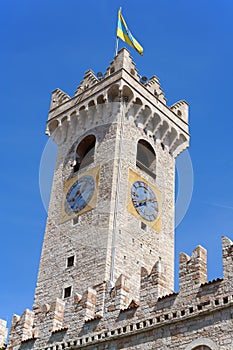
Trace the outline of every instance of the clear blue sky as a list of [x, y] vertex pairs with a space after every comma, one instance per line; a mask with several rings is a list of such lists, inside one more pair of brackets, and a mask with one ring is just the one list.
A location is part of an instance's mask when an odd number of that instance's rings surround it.
[[[177, 258], [180, 250], [190, 254], [198, 243], [208, 249], [208, 262], [209, 280], [222, 276], [221, 257], [221, 236], [226, 235], [233, 240], [233, 164], [232, 129], [233, 125], [232, 96], [233, 60], [233, 0], [212, 1], [162, 0], [151, 1], [83, 0], [10, 0], [1, 2], [0, 22], [1, 48], [0, 60], [1, 78], [1, 136], [0, 209], [1, 231], [0, 276], [0, 317], [10, 321], [13, 313], [20, 314], [32, 305], [46, 218], [46, 212], [41, 201], [39, 185], [39, 169], [41, 156], [47, 141], [44, 131], [50, 101], [51, 91], [58, 87], [72, 96], [85, 71], [91, 68], [94, 72], [105, 71], [114, 54], [117, 13], [119, 6], [123, 6], [123, 13], [132, 32], [144, 47], [144, 57], [130, 49], [140, 74], [150, 77], [155, 74], [159, 77], [170, 106], [179, 99], [186, 99], [190, 105], [191, 156], [194, 172], [194, 190], [191, 204], [185, 218], [176, 230], [176, 276], [178, 272]], [[176, 277], [176, 290], [178, 285]]]

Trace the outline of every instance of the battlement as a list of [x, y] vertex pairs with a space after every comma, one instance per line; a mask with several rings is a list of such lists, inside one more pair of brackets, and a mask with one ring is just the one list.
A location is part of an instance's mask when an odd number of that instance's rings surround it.
[[199, 246], [194, 249], [191, 257], [184, 253], [180, 253], [180, 266], [179, 277], [180, 293], [187, 295], [191, 289], [198, 287], [202, 284], [206, 283], [207, 279], [207, 252], [203, 247]]
[[141, 273], [141, 292], [140, 299], [145, 299], [152, 296], [155, 301], [159, 298], [169, 294], [173, 292], [173, 291], [168, 289], [167, 286], [168, 285], [167, 280], [166, 272], [163, 265], [163, 263], [160, 258], [155, 264], [150, 273], [143, 267], [142, 266]]
[[7, 337], [8, 329], [6, 328], [7, 322], [4, 320], [0, 319], [0, 349], [3, 349], [5, 346]]
[[230, 239], [226, 237], [222, 237], [222, 247], [223, 265], [223, 273], [224, 279], [228, 279], [232, 281], [233, 279], [233, 243]]
[[[150, 273], [142, 267], [141, 280], [141, 289], [140, 300], [130, 300], [128, 282], [130, 276], [120, 275], [113, 289], [108, 287], [106, 283], [90, 288], [82, 295], [76, 294], [67, 300], [56, 299], [53, 303], [33, 307], [34, 311], [26, 310], [21, 317], [16, 315], [13, 316], [9, 340], [9, 348], [13, 348], [23, 343], [30, 343], [29, 349], [35, 343], [37, 348], [50, 349], [62, 349], [100, 343], [117, 336], [136, 335], [149, 329], [153, 330], [169, 325], [174, 335], [179, 333], [179, 323], [191, 322], [190, 319], [199, 317], [204, 323], [208, 314], [216, 314], [216, 318], [221, 317], [221, 313], [233, 306], [233, 298], [232, 291], [233, 283], [232, 276], [233, 242], [224, 236], [222, 240], [223, 254], [224, 278], [207, 282], [206, 275], [206, 262], [207, 252], [203, 247], [199, 246], [194, 249], [191, 257], [183, 253], [180, 254], [180, 290], [177, 294], [164, 288], [164, 282], [166, 278], [166, 272], [160, 259], [155, 265]], [[6, 323], [2, 322], [1, 326], [5, 329]]]
[[189, 143], [188, 120], [188, 104], [184, 101], [180, 101], [170, 107], [167, 106], [165, 96], [160, 85], [159, 80], [155, 75], [143, 84], [127, 49], [122, 49], [112, 62], [103, 75], [96, 77], [93, 71], [88, 70], [72, 98], [59, 89], [53, 90], [51, 101], [51, 107], [47, 123], [46, 133], [59, 145], [63, 144], [69, 137], [69, 133], [81, 134], [87, 130], [97, 126], [112, 122], [117, 119], [119, 109], [114, 106], [124, 100], [125, 106], [126, 121], [135, 125], [147, 135], [166, 146], [171, 154], [175, 157], [188, 147]]

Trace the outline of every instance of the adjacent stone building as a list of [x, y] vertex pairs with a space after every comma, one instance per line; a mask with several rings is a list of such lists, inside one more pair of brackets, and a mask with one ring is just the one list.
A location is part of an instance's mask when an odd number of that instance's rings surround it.
[[[89, 70], [72, 98], [58, 88], [53, 92], [46, 132], [58, 145], [57, 159], [33, 308], [24, 312], [22, 316], [13, 315], [8, 345], [11, 350], [26, 349], [60, 350], [89, 349], [97, 350], [140, 349], [228, 350], [233, 349], [233, 244], [226, 236], [222, 239], [224, 278], [208, 282], [206, 267], [207, 252], [202, 246], [195, 247], [191, 257], [181, 252], [180, 259], [180, 289], [178, 293], [174, 293], [174, 208], [175, 158], [189, 146], [188, 105], [185, 101], [180, 101], [170, 107], [166, 105], [166, 100], [156, 75], [149, 80], [141, 79], [127, 49], [122, 49], [107, 69], [105, 74], [95, 74]], [[0, 341], [4, 342], [6, 323], [0, 323]]]

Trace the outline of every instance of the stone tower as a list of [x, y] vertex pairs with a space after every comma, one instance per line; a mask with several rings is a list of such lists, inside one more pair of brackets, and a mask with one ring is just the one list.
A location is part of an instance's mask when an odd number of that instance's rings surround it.
[[173, 291], [174, 267], [174, 173], [175, 157], [188, 146], [189, 139], [188, 128], [188, 105], [183, 101], [176, 103], [172, 108], [166, 107], [166, 101], [158, 80], [155, 76], [144, 84], [140, 82], [140, 78], [127, 50], [123, 48], [102, 77], [97, 78], [92, 71], [88, 71], [72, 99], [59, 89], [53, 92], [46, 133], [58, 144], [58, 152], [43, 248], [35, 297], [35, 306], [48, 303], [55, 298], [65, 299], [68, 304], [76, 294], [81, 294], [90, 287], [101, 285], [105, 281], [111, 290], [121, 274], [125, 276], [130, 297], [139, 300], [141, 267], [148, 269], [159, 268], [161, 281], [158, 290], [158, 297]]
[[[150, 80], [141, 79], [127, 50], [122, 49], [103, 75], [98, 73], [97, 78], [91, 70], [87, 72], [73, 98], [58, 89], [53, 92], [46, 133], [58, 144], [58, 152], [45, 235], [35, 295], [33, 310], [27, 309], [21, 316], [13, 315], [8, 346], [9, 350], [74, 350], [78, 349], [97, 350], [176, 350], [233, 350], [233, 243], [224, 236], [222, 241], [223, 263], [223, 277], [207, 283], [207, 252], [202, 246], [196, 247], [191, 256], [180, 253], [180, 292], [173, 292], [174, 268], [174, 193], [175, 157], [189, 145], [188, 122], [188, 105], [183, 100], [170, 107], [166, 106], [166, 100], [158, 80], [154, 75]], [[0, 346], [4, 343], [6, 335], [6, 322], [0, 320]]]

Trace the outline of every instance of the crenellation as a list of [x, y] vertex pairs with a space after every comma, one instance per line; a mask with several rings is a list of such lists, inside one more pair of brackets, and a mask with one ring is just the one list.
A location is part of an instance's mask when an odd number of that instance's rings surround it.
[[75, 95], [79, 95], [79, 94], [84, 92], [82, 91], [89, 89], [87, 88], [91, 87], [99, 82], [99, 79], [97, 78], [92, 70], [88, 70], [85, 74], [83, 81], [80, 84], [77, 89], [75, 93]]
[[222, 250], [223, 268], [223, 273], [224, 279], [229, 279], [229, 281], [233, 281], [233, 242], [228, 238], [224, 236], [222, 238]]
[[146, 88], [154, 94], [159, 100], [165, 104], [166, 104], [166, 99], [163, 91], [160, 85], [159, 78], [155, 76], [152, 76], [145, 84]]
[[22, 332], [22, 340], [26, 340], [28, 338], [32, 338], [33, 336], [33, 332], [34, 316], [34, 312], [28, 309], [27, 308], [21, 317], [20, 320]]
[[186, 294], [190, 292], [194, 288], [199, 286], [207, 281], [207, 252], [203, 247], [199, 246], [194, 249], [191, 257], [184, 253], [180, 253], [180, 271], [179, 269], [180, 292]]
[[184, 122], [188, 123], [188, 116], [189, 106], [187, 102], [183, 100], [177, 102], [170, 107], [172, 111], [177, 114], [179, 118], [181, 118]]
[[159, 259], [155, 264], [152, 269], [150, 273], [144, 268], [141, 269], [141, 287], [140, 300], [143, 299], [147, 299], [148, 297], [153, 299], [154, 303], [160, 298], [171, 293], [172, 291], [168, 288], [168, 284], [166, 274], [161, 259]]
[[5, 348], [6, 344], [7, 337], [8, 331], [7, 326], [7, 322], [4, 320], [0, 319], [0, 349], [1, 349]]
[[56, 88], [52, 93], [51, 103], [50, 106], [50, 110], [52, 110], [65, 102], [69, 100], [70, 100], [70, 96], [61, 90], [62, 89]]
[[80, 302], [84, 310], [84, 316], [85, 320], [93, 319], [95, 315], [96, 297], [96, 290], [89, 287], [87, 291], [82, 295], [82, 298]]
[[34, 333], [33, 327], [34, 323], [34, 312], [28, 309], [26, 309], [22, 315], [21, 317], [17, 315], [13, 315], [12, 322], [10, 330], [9, 339], [9, 347], [13, 347], [21, 342], [32, 338]]
[[107, 288], [107, 284], [104, 280], [104, 282], [98, 285], [94, 286], [94, 290], [95, 289], [97, 293], [96, 294], [96, 299], [95, 314], [100, 317], [102, 317], [104, 313], [104, 306], [106, 298]]
[[51, 304], [51, 309], [50, 307], [52, 322], [52, 331], [58, 330], [58, 329], [62, 328], [63, 324], [65, 307], [65, 302], [62, 300], [58, 298], [57, 297], [56, 301]]
[[126, 49], [121, 49], [118, 54], [110, 64], [105, 73], [104, 78], [105, 78], [114, 73], [120, 70], [120, 69], [124, 69], [125, 71], [131, 73], [129, 74], [135, 78], [138, 82], [140, 81], [140, 77], [138, 73], [134, 62], [133, 61], [131, 55], [130, 57], [130, 52]]
[[114, 303], [115, 303], [116, 310], [120, 310], [125, 308], [129, 303], [129, 287], [128, 283], [129, 279], [128, 277], [122, 274], [121, 274], [117, 280], [115, 284], [115, 286], [112, 292], [111, 291], [112, 296], [114, 293], [115, 298], [113, 299], [115, 299]]

